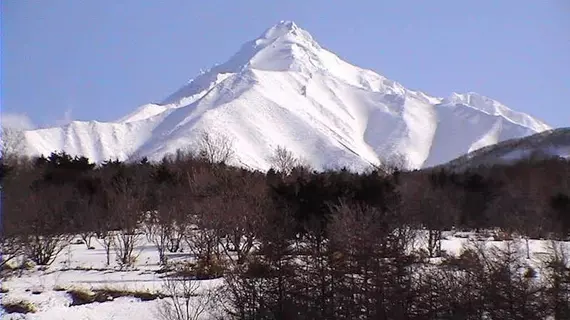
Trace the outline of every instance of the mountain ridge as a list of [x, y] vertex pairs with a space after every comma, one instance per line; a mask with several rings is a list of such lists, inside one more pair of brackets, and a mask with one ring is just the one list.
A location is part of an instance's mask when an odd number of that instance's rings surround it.
[[236, 163], [265, 171], [271, 166], [270, 155], [277, 146], [284, 146], [318, 169], [346, 166], [357, 171], [395, 157], [403, 158], [407, 168], [416, 168], [443, 163], [475, 149], [507, 139], [525, 136], [550, 129], [548, 125], [525, 114], [516, 112], [494, 100], [474, 93], [452, 94], [447, 98], [434, 97], [422, 92], [410, 90], [398, 83], [372, 71], [352, 65], [319, 45], [310, 34], [291, 21], [282, 21], [252, 40], [247, 42], [228, 61], [203, 72], [158, 103], [144, 105], [114, 122], [73, 122], [67, 126], [27, 131], [25, 135], [31, 154], [41, 154], [62, 150], [74, 155], [84, 155], [99, 163], [110, 158], [124, 160], [145, 157], [157, 160], [180, 149], [196, 149], [201, 131], [232, 138], [236, 152]]
[[487, 146], [466, 154], [441, 165], [436, 166], [430, 169], [446, 168], [457, 171], [462, 171], [479, 166], [486, 166], [510, 164], [527, 159], [538, 159], [561, 158], [570, 159], [570, 127], [552, 129], [537, 133], [530, 136], [505, 140], [493, 145]]

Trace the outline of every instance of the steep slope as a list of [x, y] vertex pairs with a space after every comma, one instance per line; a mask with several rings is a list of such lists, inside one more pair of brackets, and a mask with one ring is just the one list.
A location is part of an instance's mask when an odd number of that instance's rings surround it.
[[229, 136], [232, 140], [237, 156], [234, 163], [266, 171], [271, 165], [269, 157], [278, 144], [284, 146], [319, 169], [344, 166], [359, 170], [393, 157], [404, 158], [406, 167], [415, 168], [443, 163], [467, 152], [507, 139], [525, 136], [551, 128], [527, 115], [515, 112], [495, 101], [473, 93], [453, 94], [450, 98], [442, 99], [411, 90], [374, 72], [351, 65], [320, 46], [309, 33], [289, 21], [282, 21], [264, 32], [260, 37], [243, 45], [241, 49], [226, 62], [202, 73], [158, 104], [148, 104], [113, 123], [75, 122], [67, 126], [25, 132], [31, 154], [48, 153], [55, 150], [64, 150], [69, 153], [85, 155], [98, 162], [109, 158], [134, 159], [146, 156], [155, 161], [179, 149], [196, 149], [201, 132]]
[[436, 105], [438, 124], [428, 159], [422, 165], [427, 167], [443, 163], [475, 150], [509, 139], [527, 136], [539, 132], [550, 129], [549, 126], [525, 114], [513, 111], [496, 101], [475, 93], [458, 94], [454, 92], [449, 98], [443, 99], [441, 103]]
[[61, 127], [32, 130], [25, 132], [26, 141], [28, 145], [28, 150], [31, 155], [38, 155], [42, 154], [47, 155], [54, 151], [59, 151], [63, 150], [72, 155], [82, 155], [87, 157], [92, 161], [99, 163], [111, 159], [126, 160], [146, 141], [152, 138], [153, 129], [161, 123], [157, 119], [138, 121], [126, 123], [105, 123], [93, 121], [74, 121], [65, 126]]
[[507, 164], [530, 158], [539, 159], [558, 157], [570, 159], [570, 128], [559, 128], [538, 133], [527, 137], [503, 141], [497, 144], [485, 147], [469, 153], [442, 165], [436, 166], [457, 170], [465, 170], [469, 168], [485, 165]]

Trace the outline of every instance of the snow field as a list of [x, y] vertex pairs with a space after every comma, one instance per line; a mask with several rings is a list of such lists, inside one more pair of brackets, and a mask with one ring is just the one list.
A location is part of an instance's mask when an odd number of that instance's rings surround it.
[[[2, 301], [27, 301], [32, 303], [38, 311], [25, 315], [24, 319], [156, 319], [161, 298], [145, 302], [133, 297], [120, 297], [107, 302], [97, 302], [75, 306], [70, 306], [72, 299], [65, 291], [73, 289], [88, 291], [103, 289], [135, 292], [166, 293], [164, 289], [162, 275], [157, 272], [160, 268], [157, 250], [142, 234], [141, 241], [135, 251], [139, 255], [132, 269], [120, 270], [114, 262], [114, 253], [111, 251], [111, 267], [105, 266], [106, 254], [101, 244], [94, 240], [91, 245], [95, 248], [89, 251], [84, 244], [71, 244], [63, 250], [53, 264], [46, 268], [37, 267], [23, 271], [20, 276], [15, 275], [2, 280], [2, 287], [5, 292], [1, 294]], [[467, 232], [443, 232], [442, 249], [446, 254], [457, 256], [474, 239], [488, 247], [506, 247], [506, 241], [494, 241], [493, 236], [487, 237]], [[541, 260], [548, 252], [549, 241], [530, 239], [529, 246], [531, 259], [524, 261], [538, 269]], [[196, 280], [200, 290], [215, 288], [223, 284], [223, 278], [211, 280]], [[413, 250], [427, 247], [427, 231], [420, 231], [414, 243]], [[171, 261], [182, 261], [191, 257], [183, 247], [181, 253], [167, 253]], [[521, 254], [526, 254], [526, 242], [520, 239], [511, 242], [520, 248]], [[23, 315], [13, 314], [3, 314], [0, 310], [1, 319], [21, 319]], [[438, 264], [441, 258], [431, 258], [432, 263]], [[565, 243], [566, 250], [570, 252], [570, 243]], [[205, 313], [203, 317], [207, 319], [209, 314]]]

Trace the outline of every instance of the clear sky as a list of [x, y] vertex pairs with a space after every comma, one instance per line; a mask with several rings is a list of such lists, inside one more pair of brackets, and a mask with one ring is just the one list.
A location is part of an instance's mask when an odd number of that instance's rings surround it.
[[204, 69], [225, 61], [245, 42], [256, 37], [280, 20], [293, 20], [302, 28], [310, 32], [321, 45], [353, 64], [373, 70], [408, 87], [439, 96], [447, 96], [452, 92], [474, 91], [498, 100], [513, 109], [531, 114], [555, 127], [570, 126], [570, 0], [500, 0], [372, 1], [313, 0], [309, 1], [225, 0], [192, 1], [182, 0], [153, 1], [131, 0], [46, 0], [38, 1], [2, 0], [1, 5], [1, 105], [3, 118], [28, 123], [27, 115], [36, 126], [63, 124], [71, 119], [109, 121], [119, 118], [143, 104], [160, 101]]

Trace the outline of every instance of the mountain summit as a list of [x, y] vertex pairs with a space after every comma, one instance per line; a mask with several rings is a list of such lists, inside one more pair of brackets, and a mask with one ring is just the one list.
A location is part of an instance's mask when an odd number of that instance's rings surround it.
[[196, 149], [202, 132], [230, 137], [236, 154], [235, 164], [266, 171], [271, 165], [270, 156], [277, 146], [285, 147], [318, 169], [346, 166], [358, 170], [395, 157], [401, 158], [408, 168], [418, 168], [446, 162], [468, 152], [508, 139], [523, 137], [549, 129], [548, 125], [527, 115], [513, 111], [496, 101], [474, 93], [454, 94], [444, 99], [409, 89], [374, 72], [349, 64], [319, 45], [309, 33], [290, 21], [282, 21], [264, 32], [257, 38], [244, 44], [228, 61], [200, 74], [158, 104], [147, 104], [115, 122], [73, 122], [65, 126], [25, 132], [30, 153], [36, 155], [62, 150], [74, 155], [85, 155], [97, 163], [114, 157], [123, 160], [144, 157], [156, 160], [179, 149]]

